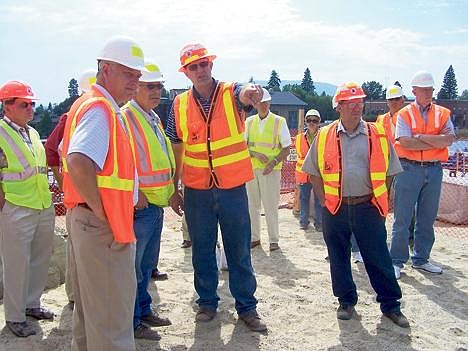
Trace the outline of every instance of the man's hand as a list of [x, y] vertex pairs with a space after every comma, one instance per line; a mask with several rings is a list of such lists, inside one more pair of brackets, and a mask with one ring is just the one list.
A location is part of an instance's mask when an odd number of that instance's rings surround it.
[[250, 84], [243, 86], [239, 94], [239, 99], [242, 104], [246, 106], [250, 106], [249, 105], [253, 106], [260, 102], [263, 96], [263, 91], [261, 86], [257, 84]]
[[262, 163], [266, 164], [268, 161], [268, 157], [264, 154], [259, 152], [253, 151], [251, 151], [250, 154], [252, 157], [256, 158]]
[[267, 175], [271, 173], [272, 172], [274, 168], [277, 164], [275, 161], [276, 160], [273, 160], [269, 162], [266, 166], [263, 172], [263, 175]]
[[136, 206], [135, 204], [135, 209], [138, 210], [148, 208], [148, 203], [146, 195], [140, 190], [138, 192], [138, 200]]
[[174, 212], [180, 216], [184, 215], [183, 214], [184, 205], [183, 198], [179, 192], [177, 191], [170, 197], [169, 202], [169, 203]]

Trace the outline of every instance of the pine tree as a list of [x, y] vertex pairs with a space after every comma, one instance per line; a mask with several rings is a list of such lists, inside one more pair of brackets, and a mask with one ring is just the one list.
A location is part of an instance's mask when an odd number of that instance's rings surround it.
[[452, 100], [457, 98], [458, 94], [457, 89], [457, 83], [452, 65], [450, 65], [445, 74], [442, 86], [437, 96], [438, 99], [448, 99]]
[[266, 87], [267, 90], [277, 91], [281, 91], [280, 84], [281, 84], [281, 80], [279, 77], [278, 73], [274, 70], [272, 70], [270, 78], [268, 83]]
[[301, 88], [305, 91], [309, 93], [315, 94], [315, 88], [313, 80], [312, 80], [309, 68], [306, 68], [305, 72], [304, 70], [304, 76], [301, 84]]
[[72, 78], [69, 82], [68, 89], [69, 97], [79, 96], [79, 87], [78, 83], [76, 79]]

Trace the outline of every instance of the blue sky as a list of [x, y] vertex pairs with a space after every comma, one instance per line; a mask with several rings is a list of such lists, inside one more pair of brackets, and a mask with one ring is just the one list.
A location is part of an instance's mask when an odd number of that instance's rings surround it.
[[116, 0], [110, 1], [88, 0], [71, 1], [37, 0], [10, 1], [2, 0], [0, 4], [0, 53], [0, 83], [13, 78], [28, 81], [41, 99], [40, 103], [59, 102], [66, 97], [69, 80], [89, 68], [95, 68], [95, 58], [106, 39], [113, 35], [120, 34], [131, 36], [140, 43], [146, 56], [154, 58], [161, 68], [169, 88], [187, 87], [189, 82], [182, 73], [177, 72], [180, 48], [189, 42], [202, 42], [217, 56], [212, 75], [223, 80], [247, 81], [251, 76], [258, 80], [267, 80], [273, 68], [279, 73], [281, 80], [302, 79], [305, 68], [310, 67], [313, 80], [338, 84], [348, 81], [361, 82], [375, 80], [386, 86], [399, 79], [408, 94], [410, 90], [407, 85], [414, 72], [423, 69], [431, 71], [436, 79], [437, 90], [449, 65], [453, 65], [457, 77], [459, 93], [468, 87], [468, 0], [359, 1], [273, 0], [201, 0]]

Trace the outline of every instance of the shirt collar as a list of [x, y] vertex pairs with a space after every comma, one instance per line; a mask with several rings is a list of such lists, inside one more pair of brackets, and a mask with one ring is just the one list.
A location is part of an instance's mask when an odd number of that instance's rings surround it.
[[426, 107], [421, 106], [415, 99], [415, 103], [421, 113], [423, 113], [428, 112], [431, 108], [433, 104], [432, 102]]
[[22, 127], [18, 125], [10, 119], [5, 115], [4, 114], [3, 120], [14, 129], [19, 132], [22, 131], [27, 131], [29, 130], [29, 126], [27, 124], [26, 127]]
[[344, 133], [351, 137], [357, 136], [358, 134], [362, 134], [367, 135], [367, 130], [365, 122], [361, 119], [359, 123], [359, 124], [354, 132], [350, 133], [345, 129], [341, 121], [342, 120], [339, 120], [337, 128], [337, 134], [342, 133]]
[[110, 102], [113, 109], [116, 114], [119, 114], [120, 112], [120, 108], [114, 99], [108, 91], [102, 86], [96, 83], [95, 82], [94, 86], [99, 92], [103, 94], [106, 99]]
[[269, 109], [267, 116], [264, 118], [263, 119], [261, 118], [260, 117], [258, 113], [257, 114], [259, 121], [266, 121], [272, 114], [270, 110]]
[[131, 100], [130, 103], [133, 107], [137, 109], [148, 121], [154, 121], [157, 123], [161, 122], [160, 121], [159, 117], [152, 109], [149, 114], [145, 111], [141, 107], [135, 100]]

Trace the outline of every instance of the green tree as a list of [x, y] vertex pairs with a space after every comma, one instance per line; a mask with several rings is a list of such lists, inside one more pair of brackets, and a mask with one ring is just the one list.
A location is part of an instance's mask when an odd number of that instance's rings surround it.
[[437, 99], [448, 99], [452, 100], [457, 98], [458, 94], [457, 87], [457, 83], [454, 71], [452, 65], [450, 65], [446, 72], [444, 77], [442, 86], [438, 94], [437, 95]]
[[[45, 108], [39, 109], [39, 108], [35, 111], [37, 112], [39, 116], [39, 121], [36, 125], [35, 127], [42, 138], [47, 138], [52, 130], [54, 126], [52, 122], [51, 115], [51, 111], [48, 109], [43, 109]], [[51, 104], [48, 105], [51, 107]], [[39, 106], [42, 107], [42, 105]]]
[[383, 88], [381, 84], [375, 81], [368, 81], [370, 82], [365, 82], [362, 84], [362, 88], [367, 96], [370, 100], [376, 100], [382, 98]]
[[68, 89], [69, 97], [79, 96], [79, 87], [78, 83], [76, 79], [72, 78], [69, 82]]
[[468, 91], [466, 88], [459, 97], [458, 99], [461, 100], [468, 100]]
[[304, 70], [304, 76], [301, 84], [301, 88], [305, 91], [309, 93], [315, 94], [315, 87], [312, 79], [311, 76], [309, 68], [306, 68], [305, 72]]
[[272, 70], [270, 78], [268, 83], [266, 87], [264, 87], [268, 90], [277, 91], [281, 91], [280, 84], [281, 86], [281, 80], [278, 74], [275, 70]]
[[251, 83], [255, 83], [253, 76], [250, 77], [248, 82]]

